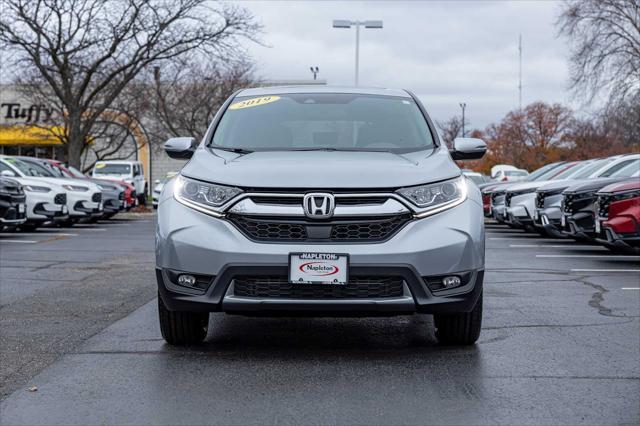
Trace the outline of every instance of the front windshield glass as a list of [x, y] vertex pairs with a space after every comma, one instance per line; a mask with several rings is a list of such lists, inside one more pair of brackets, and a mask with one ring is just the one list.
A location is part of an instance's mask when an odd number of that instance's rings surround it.
[[613, 177], [630, 177], [639, 172], [640, 172], [640, 159], [637, 159], [627, 165], [609, 176]]
[[580, 172], [574, 176], [574, 179], [584, 179], [589, 177], [595, 172], [614, 159], [606, 158], [604, 159], [600, 159], [595, 161], [590, 165]]
[[95, 166], [94, 170], [94, 174], [125, 175], [129, 175], [131, 172], [131, 166], [128, 164], [104, 163], [100, 163]]
[[72, 173], [73, 173], [74, 177], [84, 177], [84, 174], [80, 171], [74, 167], [70, 165], [66, 165], [67, 169]]
[[43, 167], [37, 164], [33, 163], [28, 163], [18, 159], [14, 158], [5, 158], [6, 162], [12, 165], [25, 175], [27, 176], [48, 177], [54, 177], [52, 173]]
[[558, 167], [561, 163], [552, 163], [539, 168], [527, 176], [527, 180], [530, 181], [535, 181], [540, 176], [547, 173], [549, 171]]
[[577, 173], [585, 167], [590, 163], [580, 163], [558, 174], [555, 178], [559, 180], [569, 178], [573, 175]]
[[231, 149], [254, 151], [259, 150], [331, 150], [407, 152], [432, 148], [434, 143], [426, 121], [417, 105], [411, 98], [352, 94], [286, 94], [278, 96], [252, 97], [237, 97], [225, 112], [218, 126], [210, 146]]

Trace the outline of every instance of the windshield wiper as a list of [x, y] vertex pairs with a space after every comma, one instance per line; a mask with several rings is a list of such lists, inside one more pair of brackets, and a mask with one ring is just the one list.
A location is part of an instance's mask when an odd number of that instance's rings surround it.
[[298, 148], [290, 149], [290, 151], [323, 151], [332, 152], [336, 151], [343, 152], [392, 152], [387, 149], [367, 149], [345, 148], [321, 147], [316, 148]]
[[211, 146], [211, 148], [216, 149], [218, 149], [230, 152], [241, 154], [248, 154], [254, 152], [254, 151], [241, 148], [222, 147], [216, 146]]

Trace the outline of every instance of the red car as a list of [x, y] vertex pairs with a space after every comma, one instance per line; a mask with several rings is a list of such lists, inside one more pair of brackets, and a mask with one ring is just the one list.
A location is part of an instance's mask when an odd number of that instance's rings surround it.
[[599, 191], [597, 201], [594, 205], [596, 216], [596, 230], [597, 240], [613, 250], [629, 252], [640, 253], [640, 180], [636, 178], [631, 180], [606, 186]]

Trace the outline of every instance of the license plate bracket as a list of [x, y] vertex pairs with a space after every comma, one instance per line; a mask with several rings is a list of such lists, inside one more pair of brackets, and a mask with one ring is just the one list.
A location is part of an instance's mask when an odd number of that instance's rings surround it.
[[345, 285], [348, 283], [349, 255], [336, 253], [289, 253], [289, 282], [293, 284], [298, 284]]

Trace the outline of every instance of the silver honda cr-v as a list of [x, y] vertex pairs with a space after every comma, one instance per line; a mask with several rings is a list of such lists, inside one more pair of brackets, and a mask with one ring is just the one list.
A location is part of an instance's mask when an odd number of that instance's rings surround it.
[[370, 315], [433, 314], [438, 341], [451, 344], [473, 344], [478, 338], [481, 328], [484, 263], [484, 224], [480, 190], [465, 178], [453, 160], [479, 159], [487, 149], [481, 139], [457, 138], [451, 151], [444, 146], [423, 106], [415, 96], [404, 90], [318, 87], [250, 88], [236, 93], [219, 110], [201, 143], [188, 137], [170, 139], [164, 146], [169, 157], [190, 159], [178, 176], [166, 184], [159, 200], [156, 254], [156, 273], [159, 291], [159, 319], [163, 337], [171, 344], [192, 344], [205, 340], [210, 311], [249, 315], [366, 316]]

